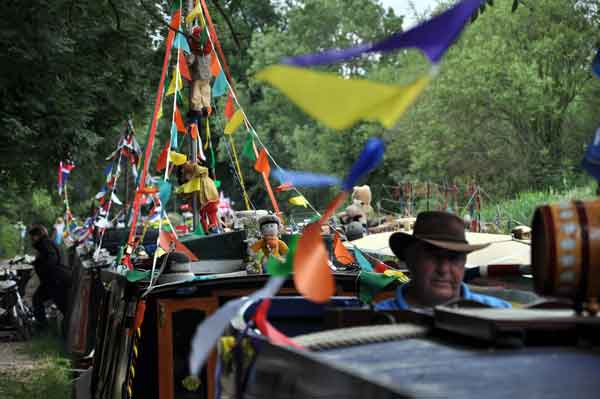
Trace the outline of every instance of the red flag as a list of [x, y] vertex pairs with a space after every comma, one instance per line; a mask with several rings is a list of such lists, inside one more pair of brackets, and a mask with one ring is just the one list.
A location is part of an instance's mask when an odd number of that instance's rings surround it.
[[380, 261], [378, 261], [374, 266], [374, 271], [377, 273], [382, 273], [389, 269], [388, 268], [386, 264]]
[[253, 317], [257, 327], [261, 333], [269, 339], [273, 344], [285, 346], [291, 346], [300, 349], [304, 349], [303, 347], [288, 337], [273, 326], [267, 319], [268, 310], [271, 302], [270, 298], [264, 298], [261, 302]]
[[233, 100], [231, 92], [229, 92], [229, 93], [224, 113], [228, 121], [229, 120], [234, 116], [235, 110], [233, 103]]
[[186, 133], [186, 131], [182, 116], [177, 106], [175, 106], [175, 118], [174, 116], [176, 126], [178, 131], [179, 132]]
[[156, 169], [157, 171], [161, 171], [165, 169], [166, 168], [167, 160], [170, 148], [170, 142], [167, 142], [165, 146], [161, 152], [157, 160], [156, 165]]
[[274, 191], [279, 193], [280, 192], [288, 191], [294, 189], [294, 186], [290, 183], [284, 183], [276, 187]]
[[183, 253], [188, 256], [191, 261], [198, 261], [198, 258], [183, 244], [178, 240], [172, 232], [162, 231], [160, 233], [160, 246], [164, 251], [169, 251], [171, 243], [175, 243], [175, 251]]
[[181, 76], [185, 79], [189, 81], [192, 81], [191, 76], [189, 70], [183, 51], [180, 51], [179, 56], [179, 68]]
[[257, 172], [264, 173], [268, 176], [270, 173], [270, 166], [267, 152], [265, 148], [262, 148], [256, 161], [254, 168]]
[[337, 260], [341, 263], [345, 265], [353, 264], [355, 260], [353, 256], [343, 244], [340, 238], [339, 233], [336, 232], [333, 239], [333, 243], [334, 253]]

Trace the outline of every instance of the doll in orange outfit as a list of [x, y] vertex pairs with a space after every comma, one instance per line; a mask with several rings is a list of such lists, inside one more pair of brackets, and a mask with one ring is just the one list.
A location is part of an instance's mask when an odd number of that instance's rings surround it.
[[252, 245], [250, 248], [257, 258], [262, 258], [260, 263], [264, 264], [268, 258], [272, 255], [282, 261], [283, 261], [288, 251], [288, 247], [283, 241], [279, 239], [279, 232], [280, 222], [276, 215], [265, 215], [259, 219], [259, 227], [262, 238]]

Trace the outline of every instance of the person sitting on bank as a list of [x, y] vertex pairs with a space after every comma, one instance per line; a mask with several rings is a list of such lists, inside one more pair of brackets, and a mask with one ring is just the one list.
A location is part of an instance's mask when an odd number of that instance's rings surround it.
[[60, 250], [53, 240], [51, 240], [46, 229], [43, 225], [33, 224], [28, 231], [33, 247], [37, 250], [38, 254], [33, 262], [34, 269], [41, 283], [33, 295], [33, 310], [35, 318], [40, 328], [43, 329], [47, 327], [47, 321], [44, 303], [48, 300], [52, 300], [63, 315], [66, 321], [68, 309], [69, 294], [71, 283], [71, 278], [68, 273], [66, 268], [62, 263]]
[[410, 282], [397, 288], [395, 297], [375, 304], [375, 310], [402, 310], [412, 308], [430, 308], [458, 298], [474, 301], [496, 308], [508, 308], [512, 306], [507, 302], [491, 296], [474, 293], [462, 282], [465, 270], [466, 257], [468, 253], [487, 247], [489, 244], [470, 245], [466, 240], [463, 219], [446, 212], [433, 211], [420, 213], [417, 217], [412, 235], [400, 232], [390, 235], [389, 246], [398, 259], [405, 262], [410, 272]]

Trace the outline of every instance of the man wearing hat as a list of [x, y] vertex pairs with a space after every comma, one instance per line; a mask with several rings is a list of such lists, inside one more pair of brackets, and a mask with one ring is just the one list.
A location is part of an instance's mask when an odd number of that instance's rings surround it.
[[466, 241], [463, 220], [455, 215], [445, 212], [433, 211], [420, 213], [417, 218], [412, 235], [400, 232], [396, 232], [390, 236], [389, 243], [391, 249], [396, 256], [407, 264], [411, 279], [409, 283], [398, 287], [395, 297], [381, 302], [375, 305], [375, 310], [391, 310], [415, 308], [427, 308], [436, 306], [457, 298], [475, 301], [497, 308], [505, 308], [512, 307], [509, 303], [495, 297], [473, 293], [462, 281], [463, 279], [467, 254], [485, 247], [490, 244], [471, 245]]

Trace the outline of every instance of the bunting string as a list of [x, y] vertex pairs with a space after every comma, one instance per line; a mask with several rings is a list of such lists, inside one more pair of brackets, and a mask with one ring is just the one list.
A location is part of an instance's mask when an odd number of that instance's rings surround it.
[[[226, 84], [232, 98], [242, 115], [243, 119], [248, 131], [258, 142], [263, 148], [268, 149], [268, 148], [260, 138], [254, 127], [250, 121], [243, 107], [242, 107], [235, 90], [232, 85], [229, 79], [225, 79]], [[277, 169], [283, 170], [271, 154], [271, 152], [267, 150], [267, 155], [270, 160]], [[306, 205], [319, 217], [321, 216], [320, 212], [306, 199]], [[222, 62], [218, 57], [215, 57], [220, 68], [226, 67], [226, 61]], [[306, 198], [296, 187], [292, 187], [292, 190], [299, 196]], [[206, 29], [208, 29], [204, 15], [201, 13], [199, 16]], [[216, 48], [211, 34], [209, 34], [208, 38], [211, 42], [213, 49]], [[207, 11], [206, 7], [203, 3], [203, 7], [206, 13]], [[224, 59], [224, 54], [220, 56]], [[214, 35], [216, 39], [216, 31]], [[204, 3], [204, 0], [200, 1]]]

